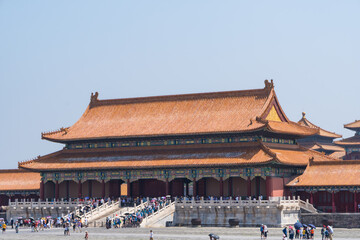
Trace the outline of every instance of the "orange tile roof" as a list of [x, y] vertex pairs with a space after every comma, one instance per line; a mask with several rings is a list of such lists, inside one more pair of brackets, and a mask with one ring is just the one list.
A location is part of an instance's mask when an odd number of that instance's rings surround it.
[[[92, 95], [90, 104], [80, 119], [72, 126], [68, 128], [63, 128], [58, 131], [41, 134], [44, 139], [60, 142], [79, 140], [158, 136], [204, 134], [214, 133], [245, 132], [255, 131], [270, 126], [273, 131], [278, 131], [289, 134], [309, 135], [314, 134], [306, 129], [293, 123], [284, 124], [278, 123], [268, 124], [258, 119], [266, 119], [265, 113], [268, 113], [274, 104], [278, 103], [272, 82], [265, 81], [265, 89], [224, 92], [194, 94], [124, 99], [98, 100], [98, 94]], [[283, 121], [288, 122], [287, 118], [278, 104], [277, 111]]]
[[290, 182], [287, 186], [292, 187], [303, 187], [326, 186], [360, 186], [360, 161], [348, 160], [338, 160], [336, 161], [328, 161], [323, 162], [311, 161], [303, 174]]
[[40, 179], [41, 181], [40, 173], [30, 172], [18, 169], [13, 169], [15, 170], [0, 170], [0, 191], [4, 191], [35, 190], [39, 190], [40, 186]]
[[327, 161], [333, 159], [321, 154], [295, 145], [292, 149], [282, 149], [275, 147], [279, 145], [265, 145], [259, 142], [251, 145], [245, 143], [243, 147], [236, 145], [232, 147], [218, 147], [195, 149], [178, 149], [166, 150], [162, 149], [145, 151], [122, 151], [113, 149], [109, 150], [105, 149], [86, 149], [86, 151], [74, 149], [65, 149], [55, 153], [47, 155], [31, 161], [19, 163], [19, 167], [36, 171], [55, 170], [84, 169], [127, 169], [158, 168], [198, 167], [217, 166], [226, 166], [251, 165], [264, 164], [273, 162], [285, 165], [302, 166], [306, 166], [310, 158], [314, 158], [319, 161]]
[[174, 150], [170, 151], [166, 150], [153, 151], [145, 153], [143, 152], [125, 152], [93, 151], [87, 154], [76, 150], [63, 150], [28, 162], [20, 163], [19, 167], [26, 169], [40, 170], [51, 170], [88, 169], [111, 169], [115, 168], [122, 169], [135, 169], [158, 168], [167, 167], [167, 168], [212, 166], [263, 163], [269, 162], [274, 158], [261, 148], [253, 146], [254, 147], [222, 149], [200, 149], [195, 151], [191, 149]]
[[313, 158], [317, 161], [321, 162], [328, 161], [334, 161], [336, 160], [331, 157], [327, 156], [326, 155], [313, 150], [310, 150], [302, 147], [298, 147], [294, 149], [282, 149], [274, 146], [268, 145], [271, 152], [275, 153], [277, 160], [283, 164], [290, 165], [306, 166], [308, 164], [309, 160]]
[[302, 126], [296, 123], [291, 121], [287, 122], [280, 122], [272, 121], [268, 121], [267, 125], [267, 129], [270, 131], [278, 133], [289, 134], [291, 134], [301, 136], [308, 136], [316, 134], [318, 131], [317, 129], [313, 129], [305, 127]]
[[360, 120], [355, 120], [354, 122], [347, 124], [344, 125], [344, 127], [349, 129], [351, 130], [355, 130], [360, 129]]
[[340, 138], [343, 136], [323, 129], [316, 125], [312, 123], [305, 117], [305, 113], [303, 111], [302, 115], [303, 115], [301, 119], [297, 123], [303, 126], [315, 129], [318, 129], [318, 135], [321, 136], [335, 139], [336, 138]]
[[349, 146], [356, 145], [360, 145], [360, 135], [356, 135], [354, 136], [349, 138], [343, 139], [339, 141], [336, 141], [335, 144], [343, 146]]
[[344, 158], [346, 154], [345, 150], [337, 152], [335, 152], [331, 153], [329, 156], [336, 159], [342, 159]]
[[328, 151], [341, 152], [345, 151], [344, 148], [331, 143], [323, 143], [317, 142], [314, 142], [310, 143], [303, 143], [300, 145], [306, 148], [318, 151], [322, 151], [323, 150]]

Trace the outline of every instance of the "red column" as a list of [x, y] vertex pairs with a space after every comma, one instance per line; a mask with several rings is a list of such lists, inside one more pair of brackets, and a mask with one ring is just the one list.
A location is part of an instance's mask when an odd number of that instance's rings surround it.
[[314, 204], [313, 199], [313, 192], [310, 192], [310, 204]]
[[78, 185], [78, 198], [82, 198], [82, 184], [81, 180], [79, 180]]
[[220, 196], [224, 196], [224, 187], [223, 189], [224, 184], [223, 177], [220, 177]]
[[336, 211], [335, 204], [335, 195], [333, 191], [332, 194], [332, 212], [334, 213]]
[[55, 185], [55, 200], [58, 200], [59, 198], [59, 185], [58, 180], [56, 180]]
[[273, 191], [272, 180], [270, 176], [269, 176], [267, 176], [266, 179], [266, 192], [267, 198], [271, 197], [273, 196], [272, 189]]
[[66, 181], [66, 198], [69, 199], [69, 186], [70, 182], [68, 181]]
[[121, 180], [118, 180], [118, 197], [121, 197], [121, 187], [122, 183]]
[[248, 177], [247, 182], [247, 195], [250, 196], [252, 195], [251, 188], [251, 179], [252, 178]]
[[131, 197], [131, 184], [129, 179], [127, 179], [127, 197]]
[[354, 212], [357, 212], [357, 192], [354, 192]]
[[45, 197], [44, 188], [44, 182], [45, 181], [41, 180], [40, 185], [40, 200], [42, 200], [42, 202], [45, 198], [44, 195]]
[[169, 181], [167, 177], [166, 180], [166, 195], [169, 195], [170, 192], [169, 187]]
[[189, 196], [189, 182], [186, 182], [186, 196]]
[[105, 182], [106, 181], [102, 180], [102, 198], [105, 198]]
[[193, 181], [193, 195], [194, 197], [197, 196], [196, 182], [196, 178], [194, 178]]
[[232, 179], [233, 178], [229, 177], [228, 182], [228, 195], [231, 196], [233, 195], [232, 183]]

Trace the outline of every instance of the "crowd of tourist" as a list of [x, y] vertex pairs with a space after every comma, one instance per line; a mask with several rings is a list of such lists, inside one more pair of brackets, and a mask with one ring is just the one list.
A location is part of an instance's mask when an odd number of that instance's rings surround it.
[[150, 199], [142, 198], [144, 199], [138, 198], [130, 201], [128, 198], [128, 202], [135, 203], [138, 205], [143, 201], [144, 205], [136, 210], [136, 212], [132, 213], [127, 213], [123, 216], [116, 216], [114, 219], [108, 218], [106, 222], [106, 227], [108, 228], [115, 227], [113, 228], [124, 227], [139, 227], [143, 219], [148, 216], [158, 211], [169, 204], [169, 200], [165, 197], [162, 197], [158, 198], [154, 198]]
[[[315, 235], [314, 235], [316, 227], [314, 225], [310, 224], [306, 225], [307, 224], [301, 224], [299, 221], [294, 224], [294, 226], [286, 226], [286, 227], [282, 229], [283, 239], [283, 240], [302, 239], [314, 239]], [[328, 226], [324, 225], [321, 230], [322, 240], [332, 240], [333, 238], [333, 233], [334, 233], [333, 229], [329, 224]], [[260, 228], [261, 238], [262, 240], [266, 240], [268, 236], [269, 230], [268, 232], [268, 228], [266, 225], [262, 224]]]

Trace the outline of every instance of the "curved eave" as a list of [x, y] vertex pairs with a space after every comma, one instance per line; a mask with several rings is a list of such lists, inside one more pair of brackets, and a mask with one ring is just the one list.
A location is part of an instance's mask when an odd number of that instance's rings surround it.
[[[303, 126], [308, 127], [312, 129], [317, 129], [319, 130], [318, 135], [322, 137], [325, 137], [331, 139], [341, 138], [343, 136], [338, 134], [337, 134], [333, 132], [328, 131], [314, 124], [307, 119], [305, 116], [305, 115], [298, 121], [298, 125], [299, 124]], [[302, 113], [304, 114], [306, 113]]]
[[223, 166], [229, 167], [244, 166], [261, 166], [270, 164], [275, 163], [279, 164], [280, 162], [270, 159], [270, 160], [262, 162], [254, 163], [246, 163], [226, 164], [222, 163], [216, 164], [212, 164], [192, 165], [186, 164], [182, 165], [170, 166], [145, 166], [140, 168], [138, 167], [103, 167], [99, 168], [99, 167], [77, 168], [70, 168], [72, 169], [66, 168], [33, 168], [24, 166], [20, 166], [20, 168], [35, 172], [60, 171], [67, 171], [71, 170], [72, 171], [74, 170], [79, 171], [94, 170], [98, 169], [107, 170], [115, 170], [113, 169], [124, 170], [135, 169], [139, 170], [156, 169], [165, 169], [163, 168], [169, 169], [190, 168], [197, 168]]
[[338, 141], [334, 142], [336, 145], [347, 146], [359, 146], [360, 144], [360, 142], [345, 142]]
[[[287, 135], [294, 136], [304, 137], [316, 135], [318, 132], [318, 130], [314, 129], [315, 130], [305, 127], [301, 126], [297, 126], [298, 128], [302, 128], [303, 132], [285, 131], [287, 130], [274, 129], [276, 128], [272, 127], [270, 122], [269, 121], [266, 125], [266, 129], [270, 132], [275, 133]], [[282, 124], [287, 124], [291, 125], [292, 124], [297, 124], [295, 123], [290, 122], [288, 123], [284, 123]]]

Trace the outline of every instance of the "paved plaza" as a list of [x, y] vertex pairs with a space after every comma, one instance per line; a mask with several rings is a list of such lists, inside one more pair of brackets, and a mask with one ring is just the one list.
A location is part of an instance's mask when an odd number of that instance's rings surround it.
[[[129, 228], [123, 229], [113, 229], [107, 230], [104, 228], [89, 228], [83, 229], [82, 233], [74, 233], [71, 231], [71, 236], [63, 236], [63, 229], [52, 229], [34, 233], [29, 230], [31, 229], [21, 229], [19, 234], [16, 234], [13, 229], [8, 229], [5, 234], [0, 235], [0, 239], [32, 239], [41, 240], [64, 239], [84, 239], [84, 234], [85, 230], [89, 232], [89, 240], [95, 239], [99, 240], [108, 239], [145, 240], [149, 239], [149, 229], [145, 228], [139, 228], [133, 229]], [[255, 228], [184, 228], [153, 228], [154, 235], [154, 239], [165, 240], [194, 239], [205, 240], [209, 240], [208, 233], [214, 233], [219, 235], [220, 239], [229, 240], [235, 239], [239, 240], [260, 239], [259, 229]], [[360, 229], [335, 229], [334, 239], [341, 240], [345, 240], [360, 239]], [[277, 228], [269, 228], [269, 240], [281, 240], [282, 238], [281, 229]], [[318, 228], [315, 233], [315, 239], [321, 239], [320, 231]]]

